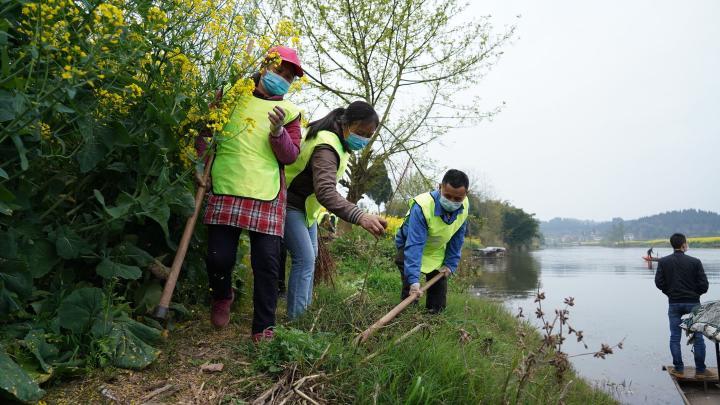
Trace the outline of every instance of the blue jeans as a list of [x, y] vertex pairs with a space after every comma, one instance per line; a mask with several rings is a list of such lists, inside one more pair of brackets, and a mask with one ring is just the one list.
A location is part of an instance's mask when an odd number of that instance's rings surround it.
[[[691, 312], [695, 306], [700, 305], [696, 303], [670, 303], [668, 312], [670, 331], [670, 350], [672, 355], [674, 368], [678, 371], [682, 371], [684, 367], [681, 351], [681, 329], [679, 325], [681, 324], [681, 316]], [[705, 354], [706, 350], [703, 335], [698, 332], [694, 332], [694, 339], [693, 348], [696, 372], [702, 372], [706, 369], [705, 360]]]
[[291, 267], [287, 289], [287, 314], [290, 319], [295, 319], [303, 314], [312, 301], [312, 297], [315, 263], [317, 252], [317, 223], [313, 224], [309, 229], [305, 224], [305, 212], [288, 208], [286, 217], [284, 241], [291, 257]]

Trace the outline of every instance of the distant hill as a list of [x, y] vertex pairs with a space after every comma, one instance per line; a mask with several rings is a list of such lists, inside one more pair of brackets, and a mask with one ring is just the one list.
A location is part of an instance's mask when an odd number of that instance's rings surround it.
[[540, 225], [540, 230], [546, 240], [555, 242], [610, 241], [633, 240], [646, 240], [668, 238], [672, 233], [680, 232], [690, 236], [715, 236], [720, 235], [720, 214], [714, 212], [692, 209], [677, 211], [672, 211], [631, 220], [624, 220], [620, 218], [615, 218], [611, 221], [602, 222], [564, 218], [555, 218], [549, 221], [543, 221]]

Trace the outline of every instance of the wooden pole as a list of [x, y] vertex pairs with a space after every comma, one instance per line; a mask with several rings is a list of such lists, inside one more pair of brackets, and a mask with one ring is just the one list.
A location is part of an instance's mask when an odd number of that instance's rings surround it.
[[204, 169], [202, 180], [202, 184], [198, 184], [198, 188], [195, 197], [195, 207], [192, 215], [187, 219], [183, 234], [171, 267], [170, 272], [165, 283], [161, 298], [158, 305], [155, 310], [154, 315], [156, 318], [165, 319], [169, 310], [170, 303], [176, 284], [179, 273], [188, 249], [189, 243], [195, 228], [196, 221], [200, 211], [207, 188], [214, 156], [211, 152]]
[[[363, 332], [355, 339], [355, 344], [363, 343], [374, 333], [389, 322], [409, 305], [417, 299], [415, 294], [412, 294], [405, 299]], [[420, 290], [424, 293], [430, 287], [442, 278], [445, 277], [444, 273], [439, 273], [427, 282]]]

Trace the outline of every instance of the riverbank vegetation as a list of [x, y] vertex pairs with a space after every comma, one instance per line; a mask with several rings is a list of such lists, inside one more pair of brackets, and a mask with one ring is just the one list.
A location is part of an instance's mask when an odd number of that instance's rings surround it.
[[[334, 257], [339, 258], [335, 286], [318, 286], [311, 310], [296, 323], [282, 322], [273, 341], [255, 346], [249, 342], [246, 318], [251, 314], [249, 296], [241, 288], [230, 329], [214, 331], [208, 322], [205, 307], [193, 308], [187, 319], [178, 322], [161, 348], [160, 359], [143, 371], [130, 373], [114, 368], [96, 371], [89, 377], [58, 386], [49, 391], [48, 401], [78, 400], [99, 401], [107, 394], [128, 401], [141, 399], [159, 387], [172, 386], [164, 400], [193, 402], [200, 398], [220, 403], [237, 403], [261, 398], [273, 403], [302, 401], [324, 403], [527, 403], [609, 404], [615, 402], [610, 396], [591, 387], [567, 368], [558, 380], [558, 368], [548, 362], [554, 355], [554, 350], [538, 351], [548, 343], [533, 327], [512, 315], [499, 303], [470, 297], [465, 291], [466, 284], [462, 277], [451, 279], [447, 310], [440, 315], [428, 315], [421, 305], [409, 308], [362, 347], [353, 345], [354, 338], [399, 301], [400, 278], [391, 258], [394, 250], [390, 237], [377, 242], [359, 232], [352, 232], [334, 241], [331, 247]], [[201, 372], [202, 368], [223, 363], [221, 372]]]

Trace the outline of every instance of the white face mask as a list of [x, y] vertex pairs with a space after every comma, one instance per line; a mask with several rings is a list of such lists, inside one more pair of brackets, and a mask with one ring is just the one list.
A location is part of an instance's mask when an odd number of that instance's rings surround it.
[[448, 212], [453, 212], [457, 210], [462, 207], [463, 203], [464, 202], [458, 202], [452, 201], [443, 196], [441, 191], [439, 201], [444, 210]]

